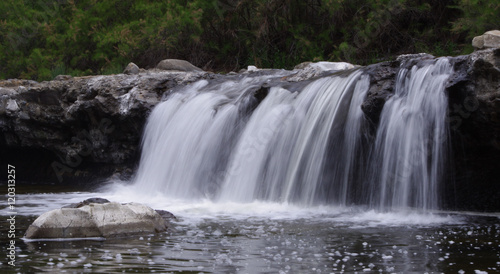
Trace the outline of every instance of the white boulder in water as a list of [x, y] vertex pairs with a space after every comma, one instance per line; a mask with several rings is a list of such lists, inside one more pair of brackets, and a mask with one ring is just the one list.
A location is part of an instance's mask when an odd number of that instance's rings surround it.
[[121, 204], [114, 202], [101, 204], [92, 203], [78, 208], [66, 208], [56, 209], [45, 213], [38, 217], [26, 231], [25, 238], [29, 239], [50, 238], [74, 238], [123, 236], [132, 234], [143, 233], [163, 232], [167, 230], [167, 223], [164, 218], [153, 209], [142, 204], [136, 203]]

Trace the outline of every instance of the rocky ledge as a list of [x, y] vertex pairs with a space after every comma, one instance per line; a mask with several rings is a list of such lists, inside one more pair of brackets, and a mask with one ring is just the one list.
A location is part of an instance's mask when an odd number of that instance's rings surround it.
[[[127, 67], [124, 74], [82, 77], [59, 76], [52, 81], [38, 83], [33, 81], [15, 79], [0, 81], [0, 148], [2, 152], [2, 164], [16, 165], [17, 179], [34, 182], [88, 183], [117, 174], [121, 176], [130, 175], [138, 163], [141, 138], [146, 119], [154, 106], [170, 93], [200, 79], [217, 81], [253, 75], [272, 74], [274, 70], [261, 70], [251, 67], [246, 71], [224, 75], [205, 72], [187, 63], [178, 60], [164, 63], [152, 70], [143, 70], [132, 64]], [[484, 49], [465, 56], [449, 57], [456, 69], [447, 86], [449, 98], [448, 119], [452, 134], [453, 166], [448, 172], [450, 180], [444, 191], [449, 196], [445, 201], [445, 208], [500, 211], [500, 193], [498, 186], [500, 175], [500, 83], [500, 49]], [[402, 63], [412, 59], [415, 64], [423, 63], [435, 57], [425, 54], [400, 57], [393, 61], [376, 64], [361, 68], [370, 75], [371, 87], [362, 109], [375, 128], [384, 103], [393, 93], [395, 78]], [[323, 70], [332, 66], [322, 64], [302, 64], [292, 71], [288, 72], [286, 77], [277, 78], [275, 85], [299, 85], [311, 79], [328, 73]], [[265, 96], [266, 87], [255, 91], [255, 97]], [[349, 64], [341, 63], [343, 69], [355, 68]]]

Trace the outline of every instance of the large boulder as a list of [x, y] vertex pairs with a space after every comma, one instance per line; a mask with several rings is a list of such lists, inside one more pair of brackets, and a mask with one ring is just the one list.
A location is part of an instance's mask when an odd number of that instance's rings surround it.
[[181, 71], [190, 72], [203, 71], [203, 70], [193, 65], [187, 61], [183, 60], [175, 59], [166, 59], [161, 61], [157, 64], [156, 68], [162, 70], [168, 70]]
[[66, 208], [56, 209], [45, 213], [40, 216], [30, 225], [25, 234], [25, 238], [29, 239], [52, 238], [75, 238], [98, 237], [112, 237], [123, 236], [141, 233], [149, 233], [162, 232], [167, 230], [167, 222], [161, 215], [151, 208], [141, 204], [135, 203], [122, 204], [114, 202], [100, 204], [92, 203], [76, 208]]
[[472, 43], [473, 47], [477, 49], [496, 48], [500, 48], [500, 30], [490, 30], [492, 31], [488, 31], [481, 36], [477, 36], [473, 38]]

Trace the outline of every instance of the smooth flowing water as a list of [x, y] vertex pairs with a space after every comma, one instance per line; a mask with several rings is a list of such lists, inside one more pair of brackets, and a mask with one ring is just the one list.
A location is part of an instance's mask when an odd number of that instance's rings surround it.
[[[95, 192], [27, 190], [15, 197], [18, 215], [17, 267], [1, 264], [2, 272], [111, 272], [260, 273], [422, 272], [463, 273], [500, 272], [500, 214], [488, 214], [439, 211], [440, 184], [446, 164], [448, 136], [446, 120], [447, 100], [444, 87], [453, 67], [443, 58], [413, 66], [403, 64], [397, 77], [393, 96], [386, 102], [376, 128], [365, 118], [361, 106], [370, 88], [370, 77], [361, 69], [339, 72], [295, 86], [282, 84], [277, 80], [292, 73], [283, 71], [276, 74], [247, 77], [237, 76], [225, 82], [213, 83], [203, 80], [172, 93], [155, 108], [148, 120], [143, 139], [143, 152], [137, 173], [131, 182], [112, 182]], [[100, 197], [119, 202], [142, 202], [156, 209], [168, 210], [178, 217], [168, 233], [94, 241], [21, 241], [22, 234], [38, 214], [91, 197]], [[7, 229], [2, 226], [1, 238], [7, 240]], [[10, 211], [2, 207], [0, 212], [5, 219]]]
[[423, 210], [438, 209], [439, 201], [438, 185], [445, 167], [448, 132], [446, 120], [447, 98], [444, 90], [446, 81], [453, 70], [447, 59], [443, 58], [434, 62], [411, 66], [403, 64], [397, 77], [393, 95], [384, 105], [376, 133], [372, 134], [361, 107], [370, 86], [370, 78], [361, 70], [345, 71], [315, 80], [299, 90], [290, 91], [279, 85], [269, 88], [267, 95], [258, 105], [252, 90], [278, 77], [274, 75], [243, 78], [213, 86], [204, 80], [171, 95], [167, 100], [156, 107], [149, 119], [144, 135], [143, 154], [135, 181], [139, 191], [160, 192], [173, 198], [197, 199], [207, 197], [220, 202], [251, 202], [257, 200], [287, 203], [306, 206], [324, 204], [342, 206], [355, 204], [383, 210], [402, 210], [410, 208]]

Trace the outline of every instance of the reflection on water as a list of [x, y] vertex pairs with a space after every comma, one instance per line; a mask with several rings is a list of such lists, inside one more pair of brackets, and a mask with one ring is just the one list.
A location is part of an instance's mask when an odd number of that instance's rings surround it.
[[[91, 197], [99, 196], [114, 200], [136, 201], [144, 198], [108, 193], [71, 192], [50, 194], [18, 194], [18, 230], [16, 267], [7, 266], [7, 259], [2, 258], [1, 272], [53, 272], [90, 272], [95, 273], [134, 272], [138, 273], [180, 271], [188, 273], [280, 273], [381, 272], [433, 272], [456, 273], [462, 270], [470, 274], [476, 270], [491, 273], [500, 271], [500, 227], [498, 215], [482, 216], [457, 213], [428, 215], [368, 212], [353, 208], [337, 208], [321, 207], [305, 209], [286, 205], [260, 203], [221, 205], [208, 202], [192, 203], [170, 202], [164, 197], [150, 197], [149, 204], [156, 208], [170, 210], [179, 217], [169, 233], [94, 241], [25, 242], [19, 239], [31, 222], [44, 211]], [[2, 225], [0, 237], [4, 243], [7, 239], [7, 228]], [[7, 245], [3, 244], [0, 248], [5, 255]], [[4, 217], [8, 213], [3, 207], [1, 213]]]

